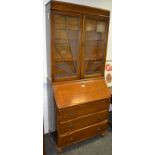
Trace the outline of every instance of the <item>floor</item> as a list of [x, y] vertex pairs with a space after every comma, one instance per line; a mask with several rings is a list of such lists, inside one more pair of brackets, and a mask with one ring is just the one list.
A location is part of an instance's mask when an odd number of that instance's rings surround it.
[[105, 136], [97, 136], [87, 140], [71, 146], [65, 149], [60, 153], [57, 152], [55, 146], [55, 145], [52, 138], [47, 133], [45, 136], [46, 154], [47, 155], [112, 155], [112, 133], [109, 129], [109, 131], [107, 131]]

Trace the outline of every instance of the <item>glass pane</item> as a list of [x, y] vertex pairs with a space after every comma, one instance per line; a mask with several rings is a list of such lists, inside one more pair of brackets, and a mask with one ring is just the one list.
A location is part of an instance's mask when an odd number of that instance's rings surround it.
[[86, 75], [94, 74], [99, 73], [103, 73], [101, 72], [105, 69], [102, 68], [103, 64], [104, 45], [105, 27], [105, 22], [103, 21], [92, 19], [86, 19], [86, 23], [85, 40], [85, 59], [85, 69], [84, 71]]
[[79, 35], [79, 17], [75, 17], [60, 15], [55, 15], [54, 18], [55, 22], [54, 29], [55, 47], [55, 60], [54, 64], [55, 70], [55, 77], [56, 79], [66, 77], [77, 76], [78, 60], [78, 53]]

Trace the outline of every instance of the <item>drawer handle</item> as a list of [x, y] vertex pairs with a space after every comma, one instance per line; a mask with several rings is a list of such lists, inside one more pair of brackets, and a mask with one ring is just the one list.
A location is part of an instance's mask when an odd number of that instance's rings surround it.
[[97, 115], [97, 118], [100, 120], [102, 117], [99, 115]]
[[73, 112], [69, 112], [69, 116], [73, 116], [75, 114]]
[[73, 128], [75, 126], [73, 124], [69, 124], [68, 127], [69, 128]]
[[71, 136], [70, 141], [74, 141], [74, 138], [72, 137]]
[[101, 131], [101, 128], [99, 127], [98, 126], [97, 131]]
[[99, 111], [101, 109], [103, 109], [103, 105], [99, 105], [98, 107]]

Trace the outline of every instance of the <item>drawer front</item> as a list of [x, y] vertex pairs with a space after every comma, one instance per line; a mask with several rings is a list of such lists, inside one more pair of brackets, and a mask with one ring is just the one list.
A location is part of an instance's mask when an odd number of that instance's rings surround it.
[[103, 121], [108, 118], [108, 109], [103, 110], [105, 111], [98, 112], [94, 114], [85, 115], [76, 119], [74, 119], [70, 121], [64, 122], [60, 122], [59, 124], [59, 128], [58, 130], [59, 134], [64, 134], [64, 133], [73, 131], [87, 126], [92, 125], [96, 123], [98, 123], [102, 121]]
[[78, 105], [72, 107], [64, 108], [66, 109], [61, 109], [61, 111], [57, 110], [59, 111], [57, 116], [59, 121], [63, 122], [79, 117], [83, 115], [84, 115], [97, 112], [102, 111], [109, 108], [109, 99], [104, 100], [99, 102], [95, 102], [89, 103]]
[[72, 132], [71, 134], [58, 136], [58, 146], [62, 146], [61, 147], [76, 143], [77, 142], [79, 142], [86, 139], [90, 137], [92, 137], [99, 134], [104, 133], [104, 132], [106, 129], [108, 125], [107, 123], [108, 121], [106, 120], [102, 122], [88, 127], [82, 129], [75, 132]]

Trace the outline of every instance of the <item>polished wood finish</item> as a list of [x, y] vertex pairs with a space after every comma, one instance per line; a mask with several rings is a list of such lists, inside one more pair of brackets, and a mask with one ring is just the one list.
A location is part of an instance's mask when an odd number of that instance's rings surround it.
[[90, 126], [80, 129], [74, 132], [72, 132], [68, 134], [59, 136], [58, 139], [58, 145], [61, 146], [68, 146], [68, 145], [76, 143], [86, 139], [92, 137], [96, 135], [101, 134], [104, 132], [107, 127], [107, 120], [101, 122], [100, 123], [94, 124]]
[[[86, 79], [98, 77], [104, 77], [104, 69], [106, 60], [108, 36], [109, 26], [110, 12], [107, 10], [98, 9], [90, 7], [84, 6], [68, 3], [54, 1], [49, 3], [51, 11], [51, 57], [52, 63], [51, 72], [52, 82], [57, 82], [75, 80], [81, 79], [85, 78]], [[95, 21], [88, 24], [90, 25], [87, 28], [87, 20], [90, 19]], [[93, 45], [91, 49], [87, 49], [88, 45]], [[86, 39], [86, 35], [90, 40], [90, 44]], [[101, 22], [105, 25], [102, 28]], [[89, 52], [89, 56], [85, 55]], [[87, 70], [90, 73], [86, 73]], [[76, 18], [78, 22], [75, 21]], [[62, 18], [55, 18], [60, 17]], [[96, 22], [96, 24], [93, 23]]]
[[56, 138], [57, 150], [61, 152], [63, 148], [70, 145], [84, 140], [93, 136], [105, 133], [108, 123], [108, 116], [110, 93], [104, 79], [104, 70], [106, 59], [109, 24], [110, 15], [110, 11], [101, 9], [93, 8], [92, 7], [56, 1], [52, 1], [47, 4], [50, 9], [50, 23], [51, 55], [51, 74], [53, 94], [56, 107]]
[[110, 93], [108, 89], [104, 79], [95, 79], [93, 80], [89, 80], [69, 82], [53, 84], [53, 91], [56, 105], [57, 129], [57, 143], [59, 150], [60, 150], [69, 145], [76, 143], [93, 136], [104, 133], [107, 127], [108, 114]]
[[106, 99], [106, 100], [98, 102], [88, 102], [87, 104], [87, 102], [83, 104], [77, 104], [73, 106], [68, 107], [63, 109], [59, 109], [58, 112], [58, 116], [57, 114], [58, 120], [65, 122], [63, 121], [68, 121], [68, 120], [76, 118], [86, 114], [98, 112], [98, 111], [107, 109], [109, 106], [109, 99]]
[[87, 115], [82, 116], [78, 118], [72, 119], [68, 121], [64, 122], [58, 122], [59, 124], [59, 130], [60, 134], [64, 134], [64, 133], [73, 131], [78, 129], [81, 128], [97, 123], [101, 121], [104, 121], [106, 118], [107, 120], [108, 114], [109, 113], [107, 109], [105, 109], [105, 110], [94, 113], [96, 114], [92, 113], [94, 114], [91, 113]]
[[61, 84], [54, 84], [53, 87], [55, 100], [57, 101], [57, 105], [60, 109], [61, 108], [67, 107], [88, 102], [101, 101], [101, 100], [109, 98], [110, 96], [109, 90], [107, 88], [106, 82], [102, 79], [97, 79], [95, 80], [89, 80], [82, 82], [84, 81], [79, 81], [75, 82], [75, 81], [67, 83], [68, 82]]
[[110, 11], [97, 8], [89, 7], [91, 6], [86, 6], [75, 4], [63, 2], [57, 1], [53, 1], [51, 4], [50, 2], [51, 6], [51, 10], [58, 10], [65, 11], [74, 12], [72, 11], [79, 13], [89, 14], [102, 16], [109, 17], [110, 15]]

